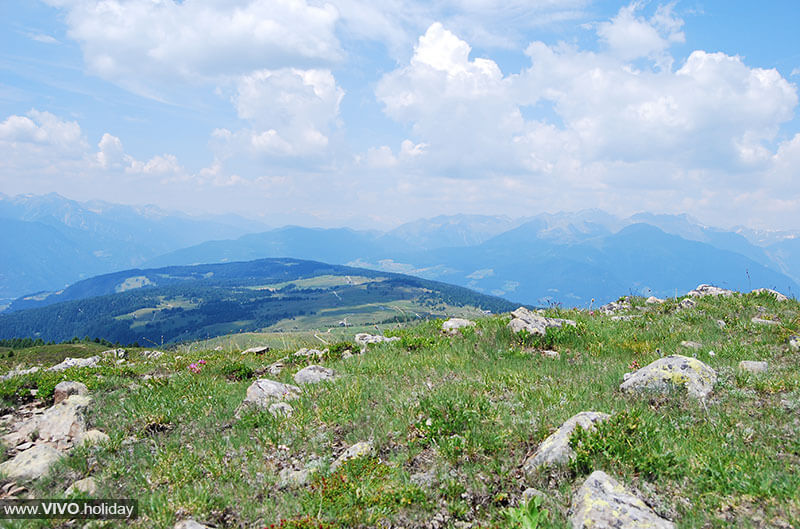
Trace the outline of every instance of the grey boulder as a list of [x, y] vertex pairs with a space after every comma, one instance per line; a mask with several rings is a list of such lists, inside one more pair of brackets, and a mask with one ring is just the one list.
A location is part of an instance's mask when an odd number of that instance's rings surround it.
[[574, 529], [671, 529], [675, 527], [674, 523], [659, 516], [640, 499], [627, 490], [624, 486], [603, 471], [594, 471], [584, 482], [577, 492], [573, 496], [569, 519], [570, 525]]
[[292, 400], [298, 398], [302, 391], [299, 387], [282, 383], [268, 379], [258, 379], [251, 384], [247, 389], [246, 396], [242, 404], [244, 406], [254, 406], [260, 408], [268, 408], [273, 402]]
[[739, 363], [739, 370], [754, 373], [763, 373], [767, 371], [768, 367], [768, 363], [764, 361], [752, 361], [744, 360]]
[[690, 396], [697, 398], [704, 398], [710, 394], [716, 381], [716, 372], [709, 366], [697, 359], [679, 355], [671, 355], [657, 360], [631, 374], [620, 386], [621, 391], [631, 393], [645, 393], [649, 392], [666, 393], [676, 387], [684, 387]]
[[63, 457], [62, 453], [54, 448], [45, 444], [41, 444], [33, 447], [20, 453], [12, 459], [0, 464], [0, 474], [17, 481], [31, 481], [45, 475], [53, 464]]
[[520, 307], [511, 313], [513, 319], [509, 322], [508, 326], [514, 333], [518, 333], [524, 330], [533, 335], [545, 335], [547, 329], [552, 327], [559, 328], [565, 325], [576, 326], [575, 322], [571, 320], [545, 317], [535, 313], [524, 307]]
[[693, 297], [717, 296], [730, 297], [734, 295], [734, 291], [706, 284], [700, 284], [694, 289], [688, 292], [687, 295]]
[[293, 377], [295, 382], [300, 385], [315, 384], [322, 382], [335, 380], [337, 373], [332, 369], [317, 365], [310, 365], [297, 372]]
[[456, 334], [459, 329], [477, 325], [473, 321], [461, 318], [451, 318], [442, 323], [442, 330], [449, 334]]
[[530, 473], [544, 465], [566, 464], [574, 457], [574, 453], [569, 444], [570, 436], [578, 425], [587, 430], [591, 431], [595, 429], [595, 424], [606, 420], [611, 416], [603, 412], [585, 411], [577, 414], [566, 421], [552, 434], [541, 443], [535, 453], [527, 459], [523, 466], [524, 473]]

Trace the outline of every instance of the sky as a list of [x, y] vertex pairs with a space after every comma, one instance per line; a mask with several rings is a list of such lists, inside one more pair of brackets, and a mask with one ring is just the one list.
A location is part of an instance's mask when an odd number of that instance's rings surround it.
[[486, 214], [516, 217], [596, 207], [621, 216], [637, 212], [688, 213], [708, 225], [800, 230], [800, 121], [797, 84], [800, 77], [800, 7], [795, 0], [773, 0], [764, 3], [699, 0], [614, 2], [586, 0], [329, 0], [32, 0], [0, 2], [0, 192], [8, 195], [57, 192], [69, 198], [161, 207], [196, 214], [236, 213], [269, 223], [385, 229], [409, 220], [443, 214]]

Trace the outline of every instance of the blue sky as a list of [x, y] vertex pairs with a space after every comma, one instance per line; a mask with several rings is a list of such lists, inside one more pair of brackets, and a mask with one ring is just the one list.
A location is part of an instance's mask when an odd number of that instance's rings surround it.
[[134, 0], [49, 0], [3, 3], [0, 12], [0, 189], [5, 194], [57, 192], [74, 199], [146, 204], [193, 213], [239, 213], [275, 224], [382, 227], [437, 214], [476, 213], [514, 216], [597, 207], [622, 215], [643, 211], [690, 214], [711, 225], [800, 229], [800, 127], [797, 85], [800, 74], [800, 9], [794, 1], [765, 2], [679, 1], [670, 3], [575, 0], [441, 0], [436, 2], [339, 0], [324, 3], [307, 0]]

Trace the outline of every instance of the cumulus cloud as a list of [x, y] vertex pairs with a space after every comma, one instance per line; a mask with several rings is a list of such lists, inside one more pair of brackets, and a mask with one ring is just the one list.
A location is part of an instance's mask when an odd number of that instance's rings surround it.
[[245, 141], [254, 152], [275, 156], [293, 156], [319, 154], [327, 148], [329, 141], [328, 132], [335, 125], [339, 112], [339, 106], [345, 92], [340, 88], [329, 70], [312, 69], [308, 70], [282, 69], [278, 70], [261, 70], [240, 77], [237, 81], [236, 93], [232, 98], [239, 117], [249, 122], [252, 128], [241, 132], [237, 136]]
[[223, 75], [239, 75], [256, 69], [284, 67], [333, 61], [341, 58], [341, 50], [333, 29], [339, 13], [329, 4], [313, 5], [303, 0], [236, 0], [188, 1], [116, 0], [93, 1], [85, 0], [46, 0], [49, 4], [64, 9], [69, 30], [68, 35], [81, 44], [86, 64], [92, 73], [126, 86], [146, 91], [148, 81], [193, 81], [215, 79]]

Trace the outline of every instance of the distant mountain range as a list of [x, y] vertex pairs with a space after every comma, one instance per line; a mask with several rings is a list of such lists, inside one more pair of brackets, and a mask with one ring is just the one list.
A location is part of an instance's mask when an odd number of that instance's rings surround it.
[[152, 206], [137, 208], [100, 202], [79, 203], [56, 194], [9, 196], [0, 194], [0, 300], [37, 292], [60, 289], [78, 280], [113, 271], [139, 266], [146, 260], [167, 252], [211, 239], [238, 237], [245, 233], [265, 230], [266, 226], [234, 215], [200, 218], [164, 211]]
[[[0, 198], [0, 298], [26, 297], [28, 302], [47, 302], [48, 294], [80, 279], [127, 268], [217, 263], [283, 257], [306, 259], [408, 274], [442, 281], [536, 305], [559, 303], [570, 306], [610, 300], [627, 293], [667, 296], [687, 291], [702, 281], [740, 290], [769, 286], [795, 296], [800, 288], [800, 232], [769, 232], [739, 228], [727, 230], [704, 226], [687, 215], [659, 215], [642, 213], [623, 219], [599, 210], [537, 215], [526, 218], [474, 215], [442, 216], [410, 222], [387, 232], [289, 226], [268, 230], [257, 223], [236, 216], [198, 219], [151, 208], [134, 208], [94, 203], [77, 203], [56, 195]], [[18, 299], [13, 307], [27, 305]]]

